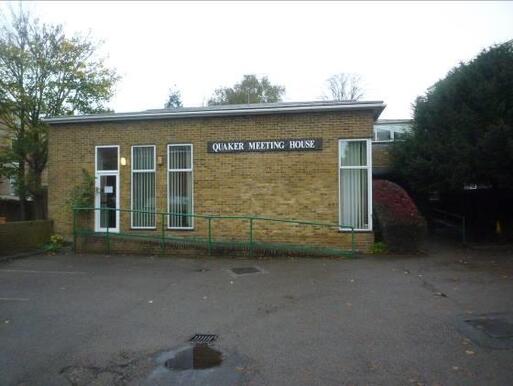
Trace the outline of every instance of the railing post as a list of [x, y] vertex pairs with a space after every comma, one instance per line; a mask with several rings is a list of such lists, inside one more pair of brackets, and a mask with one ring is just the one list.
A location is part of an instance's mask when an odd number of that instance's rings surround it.
[[[107, 221], [106, 236], [107, 250], [107, 254], [111, 255], [109, 254], [111, 253], [110, 236], [109, 232], [110, 226], [109, 221], [109, 217], [107, 217]], [[107, 212], [108, 214], [110, 213], [108, 212]]]
[[208, 217], [208, 255], [211, 256], [212, 250], [211, 225], [211, 217]]
[[355, 250], [355, 242], [354, 227], [351, 227], [351, 254], [354, 258]]
[[253, 219], [252, 216], [249, 220], [249, 256], [253, 257]]
[[76, 247], [77, 238], [76, 221], [76, 209], [75, 207], [72, 209], [73, 213], [73, 251], [76, 255], [77, 248]]
[[164, 253], [165, 247], [165, 215], [163, 211], [161, 214], [161, 248]]

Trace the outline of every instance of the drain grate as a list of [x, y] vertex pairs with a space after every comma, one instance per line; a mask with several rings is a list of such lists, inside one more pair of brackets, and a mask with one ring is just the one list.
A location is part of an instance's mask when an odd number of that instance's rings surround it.
[[189, 342], [197, 344], [210, 344], [216, 341], [218, 337], [217, 335], [211, 334], [195, 334], [189, 341]]
[[241, 267], [237, 268], [232, 268], [231, 271], [236, 274], [238, 275], [247, 274], [257, 273], [261, 272], [258, 268], [254, 267]]

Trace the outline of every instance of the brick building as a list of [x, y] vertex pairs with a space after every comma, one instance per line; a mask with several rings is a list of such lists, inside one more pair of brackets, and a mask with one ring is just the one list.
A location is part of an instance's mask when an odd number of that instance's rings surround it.
[[[96, 207], [139, 210], [144, 212], [112, 211], [103, 215], [98, 211], [91, 218], [91, 228], [98, 232], [118, 232], [136, 235], [160, 232], [187, 237], [205, 237], [208, 231], [207, 222], [187, 214], [205, 215], [253, 216], [341, 224], [334, 228], [301, 227], [279, 222], [259, 224], [254, 231], [256, 239], [284, 243], [329, 245], [347, 247], [352, 241], [348, 226], [355, 228], [354, 239], [357, 248], [366, 251], [374, 239], [372, 229], [372, 155], [373, 125], [385, 106], [382, 101], [372, 102], [318, 102], [241, 105], [154, 110], [135, 113], [118, 113], [50, 118], [48, 171], [49, 175], [48, 212], [55, 225], [55, 231], [70, 237], [72, 232], [72, 211], [66, 203], [72, 189], [81, 180], [82, 168], [96, 177]], [[247, 238], [247, 227], [236, 220], [216, 223], [215, 237], [233, 240]], [[174, 215], [159, 216], [159, 212], [170, 212]]]
[[391, 172], [391, 158], [390, 154], [391, 146], [393, 146], [394, 142], [399, 141], [403, 138], [405, 134], [410, 132], [412, 128], [412, 120], [408, 119], [382, 119], [375, 122], [374, 127], [374, 137], [372, 146], [373, 168], [373, 176], [379, 178], [386, 178], [390, 176]]

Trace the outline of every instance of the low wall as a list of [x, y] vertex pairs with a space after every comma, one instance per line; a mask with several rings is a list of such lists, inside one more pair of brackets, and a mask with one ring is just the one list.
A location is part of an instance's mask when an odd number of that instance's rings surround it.
[[39, 248], [48, 241], [53, 231], [53, 221], [49, 220], [36, 220], [32, 221], [23, 221], [9, 222], [4, 224], [0, 224], [0, 255], [7, 255]]

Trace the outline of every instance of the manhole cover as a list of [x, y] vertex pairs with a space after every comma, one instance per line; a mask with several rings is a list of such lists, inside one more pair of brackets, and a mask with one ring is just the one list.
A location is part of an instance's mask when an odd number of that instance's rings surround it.
[[254, 267], [240, 267], [238, 268], [232, 268], [231, 271], [236, 274], [239, 275], [257, 273], [261, 272], [258, 268]]
[[195, 334], [189, 341], [192, 343], [204, 344], [208, 344], [213, 343], [216, 339], [217, 341], [217, 335], [211, 334]]
[[473, 327], [478, 329], [482, 331], [492, 338], [502, 339], [509, 338], [513, 338], [513, 324], [502, 318], [481, 318], [477, 319], [467, 320], [464, 321]]
[[223, 358], [221, 352], [211, 348], [206, 344], [195, 344], [195, 345], [179, 352], [174, 357], [167, 360], [164, 364], [166, 368], [174, 370], [206, 369], [218, 366], [222, 363]]

